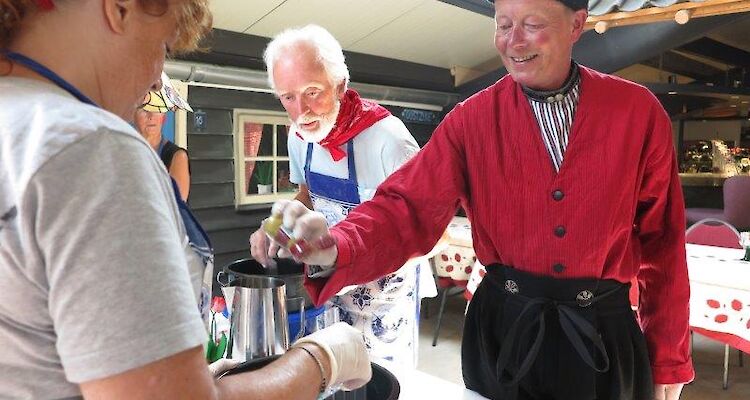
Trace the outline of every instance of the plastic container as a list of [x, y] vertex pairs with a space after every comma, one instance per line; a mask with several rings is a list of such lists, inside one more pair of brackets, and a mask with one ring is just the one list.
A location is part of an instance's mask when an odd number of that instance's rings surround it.
[[[324, 305], [317, 308], [311, 306], [305, 308], [305, 331], [302, 336], [308, 335], [331, 325], [339, 321], [337, 309]], [[296, 337], [300, 327], [299, 320], [299, 312], [290, 312], [288, 315], [288, 320], [290, 337]]]
[[[325, 305], [317, 308], [305, 308], [305, 333], [301, 336], [305, 336], [313, 332], [308, 327], [309, 324], [312, 327], [315, 323], [317, 318], [321, 316], [325, 310]], [[298, 312], [288, 313], [288, 320], [290, 337], [296, 337], [299, 331], [300, 325], [299, 318], [300, 320], [300, 313]]]

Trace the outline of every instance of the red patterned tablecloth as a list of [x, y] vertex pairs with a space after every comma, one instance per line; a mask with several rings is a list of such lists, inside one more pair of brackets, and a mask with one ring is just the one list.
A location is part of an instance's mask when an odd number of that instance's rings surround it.
[[750, 352], [750, 262], [742, 261], [744, 250], [689, 244], [686, 247], [691, 289], [690, 310], [690, 324], [697, 332], [729, 344], [745, 352]]
[[449, 278], [453, 280], [464, 284], [468, 281], [472, 271], [476, 256], [472, 246], [471, 228], [467, 217], [454, 217], [446, 230], [445, 238], [448, 245], [447, 249], [436, 255], [434, 259], [436, 274], [439, 278]]

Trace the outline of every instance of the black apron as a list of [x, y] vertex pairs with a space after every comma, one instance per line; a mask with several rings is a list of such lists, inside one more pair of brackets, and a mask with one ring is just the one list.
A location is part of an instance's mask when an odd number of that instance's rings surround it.
[[584, 279], [559, 279], [522, 272], [507, 266], [496, 264], [487, 267], [487, 274], [475, 293], [467, 312], [463, 336], [462, 353], [463, 374], [466, 387], [492, 399], [514, 400], [537, 399], [574, 400], [653, 400], [653, 386], [646, 342], [631, 308], [628, 295], [629, 285], [612, 280]]

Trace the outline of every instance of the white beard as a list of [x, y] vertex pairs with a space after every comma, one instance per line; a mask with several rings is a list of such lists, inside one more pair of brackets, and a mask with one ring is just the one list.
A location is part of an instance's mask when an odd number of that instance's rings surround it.
[[[292, 122], [293, 127], [307, 143], [318, 143], [327, 137], [335, 125], [340, 109], [340, 101], [336, 100], [334, 104], [334, 108], [330, 113], [322, 115], [314, 116], [305, 115], [301, 116], [295, 121]], [[318, 121], [318, 128], [312, 131], [302, 129], [300, 125], [309, 123]]]

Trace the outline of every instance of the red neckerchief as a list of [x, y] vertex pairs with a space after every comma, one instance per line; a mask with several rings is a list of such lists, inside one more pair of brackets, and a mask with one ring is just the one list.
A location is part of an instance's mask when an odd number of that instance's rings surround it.
[[[340, 149], [341, 145], [346, 143], [364, 130], [368, 128], [380, 120], [390, 115], [388, 110], [374, 102], [362, 99], [356, 91], [350, 89], [346, 91], [342, 100], [336, 122], [330, 133], [322, 140], [319, 143], [322, 147], [329, 151], [334, 161], [338, 161], [346, 157], [346, 152]], [[298, 132], [297, 134], [301, 139], [302, 137]]]

